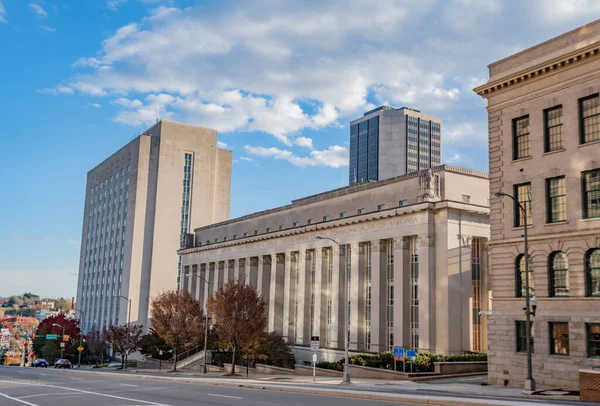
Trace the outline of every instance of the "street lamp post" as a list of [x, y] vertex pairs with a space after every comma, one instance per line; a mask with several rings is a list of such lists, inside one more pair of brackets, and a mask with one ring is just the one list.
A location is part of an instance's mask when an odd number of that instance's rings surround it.
[[329, 240], [338, 245], [338, 247], [344, 251], [344, 262], [345, 284], [345, 302], [344, 300], [345, 308], [345, 359], [343, 379], [343, 383], [347, 384], [351, 383], [351, 379], [349, 369], [349, 333], [350, 335], [349, 326], [349, 299], [348, 268], [348, 262], [347, 251], [346, 247], [337, 241], [329, 237], [325, 236], [318, 235], [315, 237], [319, 240]]
[[63, 358], [64, 346], [65, 327], [64, 325], [56, 324], [58, 323], [53, 323], [52, 326], [55, 326], [62, 327], [62, 331], [61, 344], [64, 344], [62, 345], [61, 346], [61, 359]]
[[[81, 348], [82, 344], [83, 337], [82, 330], [82, 323], [80, 323], [80, 340], [79, 345]], [[81, 366], [81, 351], [78, 350], [78, 368], [82, 367]], [[85, 312], [79, 309], [75, 309], [75, 312], [79, 311], [82, 315], [83, 318], [85, 318]]]
[[[207, 349], [208, 329], [208, 319], [209, 321], [207, 303], [208, 297], [205, 297], [205, 328], [204, 351], [204, 362], [203, 373], [207, 375]], [[210, 284], [208, 280], [196, 274], [186, 274], [186, 277], [194, 277], [198, 278], [203, 281], [207, 284], [208, 288], [210, 288]], [[175, 358], [177, 355], [175, 353]], [[176, 357], [175, 360], [176, 362]]]
[[508, 197], [514, 201], [521, 211], [523, 215], [524, 239], [525, 277], [525, 296], [526, 334], [527, 369], [527, 375], [524, 386], [524, 389], [531, 392], [536, 390], [536, 384], [532, 374], [532, 359], [531, 336], [531, 316], [535, 314], [535, 309], [532, 313], [531, 304], [532, 298], [535, 303], [535, 298], [530, 297], [530, 286], [529, 281], [530, 275], [529, 264], [528, 241], [527, 201], [523, 201], [523, 206], [514, 196], [501, 192], [496, 192], [494, 196], [501, 197]]
[[124, 358], [124, 369], [127, 369], [127, 362], [128, 360], [127, 353], [129, 350], [129, 330], [130, 326], [131, 310], [131, 299], [127, 297], [120, 295], [116, 295], [113, 297], [117, 297], [122, 298], [128, 301], [128, 316], [126, 328], [126, 332], [127, 338], [126, 345], [127, 347], [124, 355], [122, 354]]

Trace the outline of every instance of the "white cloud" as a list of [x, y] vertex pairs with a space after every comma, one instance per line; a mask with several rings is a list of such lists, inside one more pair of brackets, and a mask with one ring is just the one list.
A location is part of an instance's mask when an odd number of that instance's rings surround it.
[[254, 162], [254, 159], [244, 156], [240, 158], [241, 161], [252, 162]]
[[29, 7], [28, 5], [29, 10], [33, 12], [39, 18], [45, 18], [49, 15], [47, 13], [42, 7], [35, 3], [29, 3]]
[[102, 107], [101, 104], [97, 103], [86, 103], [86, 106], [96, 108], [100, 108]]
[[61, 85], [59, 85], [54, 88], [49, 88], [39, 89], [35, 90], [39, 93], [56, 95], [63, 94], [72, 94], [74, 93], [73, 89], [67, 86]]
[[57, 31], [56, 30], [55, 28], [43, 25], [40, 25], [40, 28], [48, 32], [49, 32], [53, 33]]
[[302, 136], [296, 138], [292, 141], [294, 145], [297, 145], [303, 147], [310, 148], [308, 149], [313, 149], [313, 143], [311, 138], [310, 138]]
[[126, 2], [128, 0], [108, 0], [106, 3], [106, 8], [113, 11], [117, 11], [119, 7], [121, 4]]
[[582, 17], [589, 18], [591, 20], [593, 15], [597, 15], [600, 10], [600, 3], [596, 0], [571, 0], [567, 1], [561, 0], [544, 0], [543, 7], [536, 7], [536, 14], [538, 15], [539, 23], [546, 24], [560, 24], [572, 19]]
[[6, 13], [5, 7], [4, 6], [2, 2], [0, 2], [0, 23], [7, 23], [7, 21], [5, 17]]
[[217, 141], [217, 148], [221, 149], [230, 150], [232, 149], [229, 145], [221, 141]]
[[336, 168], [348, 165], [348, 152], [347, 148], [339, 146], [330, 146], [327, 150], [311, 151], [309, 155], [302, 157], [295, 155], [290, 151], [272, 147], [269, 148], [245, 145], [245, 150], [250, 154], [262, 157], [268, 157], [276, 159], [283, 159], [298, 167], [315, 166], [323, 166]]

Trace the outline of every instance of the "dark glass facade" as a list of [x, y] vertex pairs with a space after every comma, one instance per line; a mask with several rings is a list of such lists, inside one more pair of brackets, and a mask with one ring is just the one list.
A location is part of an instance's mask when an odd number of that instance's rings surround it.
[[351, 126], [350, 137], [349, 184], [360, 183], [369, 180], [378, 181], [378, 149], [379, 127], [379, 118], [378, 116]]

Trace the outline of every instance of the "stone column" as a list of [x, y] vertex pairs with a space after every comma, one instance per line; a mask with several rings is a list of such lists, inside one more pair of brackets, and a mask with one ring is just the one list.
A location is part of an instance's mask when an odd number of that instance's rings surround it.
[[359, 311], [361, 300], [360, 302], [361, 285], [361, 281], [359, 267], [359, 259], [360, 253], [359, 244], [353, 243], [351, 246], [351, 254], [349, 259], [351, 267], [350, 273], [351, 287], [349, 300], [350, 302], [350, 336], [349, 349], [355, 351], [359, 349], [359, 331], [363, 331], [359, 326], [360, 315]]
[[[310, 290], [307, 287], [306, 262], [305, 255], [306, 257], [306, 250], [299, 250], [299, 279], [297, 297], [298, 305], [298, 318], [296, 328], [296, 335], [297, 337], [296, 344], [301, 345], [309, 344], [306, 332], [310, 323], [310, 318], [309, 313], [306, 313], [307, 292]], [[308, 301], [310, 301], [310, 296], [308, 296]]]
[[371, 331], [371, 351], [376, 353], [384, 350], [383, 344], [385, 337], [382, 333], [385, 325], [385, 306], [382, 306], [382, 300], [385, 304], [385, 300], [386, 290], [381, 288], [385, 281], [382, 274], [381, 259], [381, 245], [380, 240], [371, 241]]
[[223, 288], [225, 279], [226, 279], [226, 265], [225, 261], [219, 261], [218, 266], [219, 269], [218, 274], [218, 288], [217, 292], [221, 290]]
[[210, 262], [212, 263], [209, 263], [209, 274], [210, 280], [209, 278], [210, 284], [209, 297], [213, 297], [218, 290], [218, 280], [217, 282], [218, 270], [216, 265], [214, 262]]
[[290, 342], [291, 336], [290, 332], [292, 331], [290, 323], [292, 322], [291, 312], [293, 309], [293, 288], [295, 288], [295, 281], [291, 274], [292, 273], [291, 252], [287, 251], [284, 255], [284, 275], [283, 298], [283, 316], [282, 335], [285, 342]]
[[263, 261], [259, 261], [259, 257], [251, 257], [250, 260], [250, 266], [248, 275], [249, 279], [249, 284], [255, 288], [256, 290], [258, 286], [258, 276], [259, 262]]
[[242, 272], [244, 271], [240, 272], [240, 262], [244, 261], [242, 260], [244, 259], [235, 259], [234, 262], [234, 280], [237, 284], [240, 280], [240, 273], [244, 273]]
[[191, 282], [189, 277], [188, 279], [185, 275], [189, 273], [189, 271], [190, 267], [186, 265], [187, 266], [183, 266], [183, 271], [181, 276], [183, 279], [181, 284], [182, 288], [182, 290], [186, 290], [187, 292], [191, 294], [192, 284], [192, 280]]
[[366, 269], [366, 251], [368, 248], [369, 243], [360, 243], [358, 246], [358, 268], [359, 272], [358, 301], [358, 324], [357, 331], [358, 339], [357, 341], [358, 349], [362, 351], [366, 351], [366, 299], [367, 301], [366, 293], [367, 285], [366, 276], [367, 278]]
[[326, 327], [326, 321], [322, 319], [322, 305], [323, 301], [322, 294], [322, 257], [323, 259], [322, 248], [314, 248], [313, 254], [314, 268], [315, 269], [314, 276], [315, 281], [314, 286], [314, 323], [311, 335], [322, 337], [322, 326]]
[[192, 266], [192, 274], [196, 276], [191, 277], [197, 282], [195, 286], [192, 290], [192, 297], [197, 300], [201, 299], [200, 298], [200, 290], [204, 283], [198, 276], [201, 276], [199, 266], [196, 264]]
[[344, 260], [343, 249], [340, 249], [337, 245], [331, 249], [333, 250], [332, 301], [332, 314], [331, 337], [330, 341], [331, 347], [340, 349], [344, 348], [345, 320], [345, 295], [344, 290], [345, 284], [344, 275]]
[[419, 351], [424, 352], [435, 351], [435, 346], [434, 338], [435, 336], [434, 326], [435, 316], [435, 258], [434, 239], [432, 235], [423, 235], [419, 237], [419, 280], [418, 284], [419, 294]]
[[257, 290], [259, 295], [262, 297], [263, 301], [267, 304], [267, 307], [269, 310], [270, 298], [271, 268], [273, 263], [275, 262], [275, 255], [265, 255], [261, 257], [262, 261], [262, 266], [259, 265], [258, 274], [258, 286]]
[[270, 288], [269, 310], [268, 327], [268, 331], [275, 331], [283, 335], [283, 318], [284, 296], [284, 290], [285, 254], [272, 255], [274, 256], [271, 269]]
[[229, 260], [228, 263], [228, 268], [226, 284], [234, 280], [235, 279], [235, 275], [236, 265], [235, 267], [236, 260]]
[[[209, 286], [206, 282], [202, 281], [202, 284], [200, 289], [201, 293], [200, 302], [201, 303], [204, 310], [206, 312], [206, 300], [208, 296]], [[201, 264], [200, 267], [201, 275], [206, 281], [210, 281], [207, 268], [207, 264]]]
[[405, 348], [407, 343], [404, 340], [405, 333], [408, 329], [408, 322], [407, 315], [404, 304], [405, 294], [405, 285], [406, 281], [404, 278], [406, 273], [404, 265], [405, 263], [405, 246], [404, 239], [402, 237], [394, 239], [394, 306], [393, 310], [394, 316], [394, 346]]
[[[250, 275], [251, 261], [251, 257], [247, 257], [244, 259], [243, 272], [243, 280], [246, 285], [250, 285]], [[240, 273], [242, 273], [242, 270], [240, 270]], [[242, 275], [240, 275], [241, 279]]]

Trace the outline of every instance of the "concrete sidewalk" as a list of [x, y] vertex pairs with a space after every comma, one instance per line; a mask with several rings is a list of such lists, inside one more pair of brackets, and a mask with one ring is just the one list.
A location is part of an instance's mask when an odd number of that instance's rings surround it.
[[366, 379], [353, 379], [352, 385], [342, 385], [339, 378], [317, 377], [314, 382], [312, 377], [288, 375], [274, 375], [250, 374], [248, 378], [243, 375], [232, 377], [224, 376], [222, 372], [210, 372], [205, 375], [199, 371], [161, 372], [150, 370], [109, 370], [104, 369], [81, 369], [84, 373], [126, 375], [131, 378], [172, 381], [209, 385], [239, 387], [300, 393], [317, 393], [322, 395], [423, 404], [448, 405], [506, 405], [572, 404], [583, 405], [587, 404], [578, 401], [578, 397], [568, 396], [524, 395], [521, 389], [454, 383], [438, 384], [434, 382], [389, 381]]

